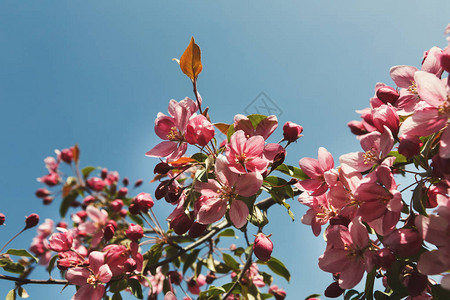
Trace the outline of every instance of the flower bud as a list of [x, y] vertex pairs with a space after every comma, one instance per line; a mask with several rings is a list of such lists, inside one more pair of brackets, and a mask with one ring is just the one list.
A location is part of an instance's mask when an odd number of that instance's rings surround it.
[[393, 88], [389, 86], [380, 86], [376, 91], [376, 95], [378, 99], [379, 99], [386, 104], [388, 103], [393, 104], [397, 101], [399, 97], [399, 93]]
[[412, 297], [416, 297], [420, 295], [427, 288], [428, 284], [428, 277], [425, 275], [421, 274], [416, 271], [414, 271], [411, 273], [406, 275], [405, 280], [403, 283], [407, 287], [409, 295]]
[[103, 168], [101, 171], [101, 177], [103, 180], [107, 178], [108, 173], [108, 169], [107, 168]]
[[71, 234], [66, 232], [59, 232], [51, 235], [48, 241], [48, 248], [56, 252], [62, 252], [70, 250], [72, 248], [73, 238]]
[[441, 66], [445, 71], [450, 73], [450, 46], [449, 46], [445, 48], [440, 55], [440, 62]]
[[136, 188], [142, 185], [143, 181], [142, 179], [138, 179], [138, 181], [137, 179], [134, 185], [134, 188]]
[[181, 235], [187, 232], [191, 227], [193, 223], [193, 218], [192, 218], [184, 213], [182, 213], [173, 219], [170, 223], [170, 228], [173, 229], [176, 234]]
[[56, 227], [67, 228], [68, 226], [66, 222], [62, 221], [60, 221], [56, 226]]
[[198, 115], [190, 118], [186, 128], [185, 136], [186, 140], [189, 144], [196, 144], [203, 147], [208, 144], [215, 135], [215, 131], [213, 126], [209, 120], [203, 115]]
[[353, 134], [358, 135], [363, 135], [367, 133], [368, 133], [368, 131], [363, 124], [363, 122], [354, 120], [356, 121], [351, 121], [347, 123], [347, 125], [350, 129]]
[[38, 179], [38, 181], [42, 182], [47, 185], [49, 186], [53, 186], [57, 185], [60, 181], [61, 180], [60, 176], [56, 173], [50, 173]]
[[176, 285], [180, 285], [182, 281], [183, 277], [179, 272], [175, 271], [169, 271], [167, 275], [168, 275], [169, 278], [171, 283]]
[[79, 210], [76, 214], [81, 220], [85, 220], [87, 218], [87, 214], [86, 211], [82, 210], [80, 212]]
[[50, 195], [51, 193], [51, 192], [44, 188], [40, 188], [36, 191], [35, 195], [39, 198], [44, 198]]
[[126, 217], [128, 213], [129, 212], [125, 209], [121, 209], [120, 212], [120, 214], [122, 217]]
[[130, 214], [135, 215], [139, 214], [140, 212], [139, 206], [135, 203], [131, 203], [128, 208], [128, 212], [129, 210]]
[[207, 284], [212, 284], [217, 278], [216, 274], [214, 273], [216, 272], [210, 271], [207, 275], [205, 280]]
[[71, 163], [73, 159], [73, 152], [71, 148], [69, 149], [63, 149], [60, 154], [60, 159], [68, 164], [72, 164]]
[[129, 179], [126, 177], [124, 177], [122, 181], [122, 182], [124, 186], [128, 186], [129, 182]]
[[303, 127], [297, 124], [290, 121], [289, 121], [285, 123], [283, 127], [283, 134], [284, 140], [288, 141], [289, 142], [293, 142], [297, 140], [300, 137], [303, 130]]
[[5, 215], [2, 213], [0, 213], [0, 225], [3, 225], [5, 221]]
[[384, 238], [383, 243], [386, 246], [395, 254], [401, 257], [407, 257], [412, 256], [416, 254], [420, 251], [422, 244], [422, 239], [417, 231], [407, 228], [402, 228], [397, 230], [396, 230]]
[[336, 298], [343, 294], [345, 290], [339, 287], [339, 285], [337, 281], [335, 281], [328, 286], [324, 293], [325, 296], [329, 298]]
[[83, 205], [86, 206], [90, 205], [91, 204], [95, 201], [95, 197], [91, 196], [93, 195], [90, 195], [86, 196], [83, 200]]
[[134, 224], [130, 224], [127, 230], [126, 231], [126, 236], [131, 240], [136, 242], [143, 237], [144, 233], [143, 228], [139, 225]]
[[141, 192], [143, 193], [140, 193], [135, 197], [134, 202], [138, 207], [141, 212], [148, 212], [148, 209], [152, 208], [154, 204], [154, 202], [150, 194]]
[[281, 300], [285, 299], [286, 295], [286, 292], [282, 289], [281, 289], [277, 286], [276, 285], [271, 285], [273, 286], [270, 286], [268, 293], [274, 295], [275, 299], [277, 300]]
[[256, 236], [253, 246], [254, 254], [255, 252], [256, 257], [262, 261], [267, 261], [271, 258], [271, 254], [273, 249], [273, 244], [271, 240], [267, 236], [262, 233], [258, 233]]
[[115, 227], [111, 224], [109, 224], [104, 228], [103, 237], [105, 241], [107, 241], [111, 240], [114, 235], [115, 231]]
[[199, 224], [201, 223], [194, 222], [189, 230], [188, 235], [192, 238], [196, 238], [200, 236], [201, 236], [206, 229], [208, 225], [204, 224]]
[[127, 195], [128, 191], [129, 190], [125, 187], [123, 187], [119, 189], [117, 193], [118, 197], [125, 197]]
[[124, 268], [126, 272], [132, 272], [136, 270], [137, 266], [137, 265], [136, 261], [132, 258], [128, 258], [125, 262], [124, 264]]
[[124, 204], [122, 200], [120, 199], [115, 199], [117, 200], [113, 200], [110, 204], [112, 210], [116, 212], [120, 212], [120, 211], [122, 208]]
[[28, 229], [36, 226], [39, 222], [39, 215], [38, 215], [34, 213], [26, 217], [25, 224], [26, 224], [24, 229]]
[[167, 192], [165, 196], [166, 203], [167, 202], [172, 204], [178, 202], [180, 195], [181, 197], [181, 192], [179, 188], [174, 181], [170, 185], [168, 185]]
[[164, 180], [166, 181], [162, 181], [158, 186], [155, 191], [155, 198], [158, 200], [162, 199], [167, 194], [168, 188], [169, 180]]
[[166, 174], [171, 170], [173, 169], [170, 165], [164, 162], [161, 162], [157, 164], [154, 169], [154, 174]]
[[96, 191], [102, 191], [105, 186], [105, 183], [101, 178], [95, 177], [88, 179], [86, 182], [88, 186], [92, 189]]
[[46, 197], [41, 200], [43, 200], [43, 204], [46, 205], [48, 205], [52, 203], [53, 199], [53, 197], [49, 196]]

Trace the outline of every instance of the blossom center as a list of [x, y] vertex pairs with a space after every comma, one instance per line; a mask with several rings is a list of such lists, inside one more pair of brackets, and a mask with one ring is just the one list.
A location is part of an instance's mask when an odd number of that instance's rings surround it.
[[167, 138], [172, 141], [176, 141], [180, 139], [180, 135], [176, 127], [174, 125], [170, 130], [168, 134], [167, 133]]
[[90, 275], [87, 279], [86, 281], [88, 283], [86, 284], [95, 285], [96, 281], [96, 279], [94, 275]]
[[417, 86], [415, 82], [413, 81], [411, 81], [411, 86], [409, 86], [407, 90], [416, 95], [418, 94], [417, 90]]
[[447, 98], [442, 105], [438, 107], [438, 111], [440, 115], [444, 115], [450, 116], [450, 95], [447, 95]]
[[377, 161], [377, 157], [373, 150], [369, 150], [363, 154], [364, 164], [371, 164]]

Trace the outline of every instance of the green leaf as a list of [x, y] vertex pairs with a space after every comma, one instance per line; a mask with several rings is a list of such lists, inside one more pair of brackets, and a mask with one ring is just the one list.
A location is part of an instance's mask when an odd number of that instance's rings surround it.
[[12, 260], [6, 257], [0, 259], [0, 267], [1, 267], [6, 271], [11, 273], [22, 274], [23, 274], [24, 270], [24, 266], [18, 263], [13, 262]]
[[282, 262], [277, 259], [273, 257], [266, 263], [269, 268], [276, 274], [283, 277], [284, 278], [289, 282], [290, 280], [290, 274], [288, 270]]
[[218, 234], [218, 237], [236, 237], [235, 232], [232, 228], [229, 228], [222, 231], [222, 232]]
[[125, 290], [128, 286], [128, 284], [126, 280], [124, 279], [120, 280], [115, 280], [110, 282], [110, 292], [114, 293], [118, 293], [123, 290]]
[[[239, 283], [234, 287], [234, 288], [232, 292], [232, 294], [240, 294], [242, 291], [242, 289]], [[235, 283], [233, 282], [229, 282], [231, 283], [224, 284], [222, 287], [227, 291], [229, 291], [233, 285]]]
[[374, 296], [375, 299], [378, 300], [388, 300], [389, 298], [389, 294], [379, 291], [375, 291]]
[[287, 209], [288, 214], [291, 218], [293, 222], [295, 219], [294, 215], [290, 209], [290, 205], [284, 200], [282, 202], [283, 206]]
[[401, 274], [403, 269], [404, 269], [405, 263], [400, 261], [395, 261], [387, 271], [387, 274], [386, 274], [388, 286], [393, 290], [393, 294], [391, 296], [395, 299], [400, 299], [404, 297], [408, 296], [408, 292], [407, 288], [403, 285], [400, 279], [399, 274]]
[[129, 287], [131, 292], [135, 297], [139, 299], [143, 299], [142, 287], [141, 286], [140, 282], [136, 279], [131, 278], [127, 280], [128, 284]]
[[196, 180], [202, 182], [208, 182], [208, 174], [207, 169], [200, 169], [196, 171], [195, 176]]
[[373, 292], [375, 276], [375, 269], [368, 273], [366, 277], [365, 292], [365, 298], [368, 300], [373, 300]]
[[81, 171], [82, 174], [84, 179], [86, 179], [90, 174], [91, 173], [95, 170], [99, 168], [100, 167], [86, 166], [88, 167], [84, 167]]
[[308, 296], [304, 299], [307, 300], [313, 298], [317, 298], [321, 296], [320, 294], [312, 294]]
[[391, 151], [388, 155], [388, 156], [392, 156], [396, 158], [394, 164], [404, 163], [407, 162], [407, 158], [401, 154], [396, 151]]
[[230, 125], [230, 126], [227, 133], [227, 141], [229, 142], [231, 137], [235, 132], [234, 125]]
[[14, 289], [12, 290], [10, 290], [6, 296], [6, 299], [4, 300], [15, 300], [16, 298], [16, 294]]
[[259, 114], [252, 114], [247, 116], [248, 118], [251, 122], [254, 128], [255, 129], [256, 129], [260, 122], [267, 118], [267, 116]]
[[359, 292], [355, 290], [352, 289], [352, 290], [347, 291], [344, 296], [344, 300], [350, 300], [352, 296], [353, 297], [355, 295], [359, 295]]
[[294, 178], [302, 180], [309, 179], [309, 178], [300, 168], [286, 165], [287, 164], [282, 164], [275, 169], [275, 170], [279, 171]]
[[426, 209], [427, 196], [422, 183], [418, 183], [415, 189], [414, 188], [412, 199], [413, 207], [416, 211], [422, 215], [427, 216]]
[[209, 157], [206, 154], [202, 153], [198, 152], [200, 153], [196, 153], [190, 157], [193, 159], [194, 159], [199, 162], [203, 162]]
[[60, 206], [60, 216], [64, 218], [70, 206], [76, 199], [78, 195], [78, 193], [76, 190], [72, 190], [66, 197], [64, 197]]
[[239, 269], [239, 264], [231, 255], [224, 253], [223, 254], [223, 259], [224, 263], [232, 269], [235, 270]]
[[114, 293], [111, 300], [122, 300], [122, 297], [120, 293]]
[[222, 287], [218, 287], [211, 285], [207, 291], [208, 296], [212, 297], [214, 296], [221, 295], [221, 294], [226, 292], [226, 290]]
[[208, 256], [207, 262], [207, 266], [211, 271], [216, 272], [215, 263], [214, 259], [212, 254], [210, 253]]
[[184, 263], [183, 268], [183, 274], [185, 274], [189, 267], [193, 265], [193, 264], [196, 260], [200, 251], [200, 249], [195, 249], [188, 255]]
[[36, 262], [38, 262], [38, 258], [37, 258], [28, 252], [27, 250], [23, 249], [8, 249], [6, 253], [10, 255], [27, 257], [31, 258]]
[[253, 211], [248, 217], [250, 222], [254, 225], [260, 228], [261, 228], [268, 224], [269, 222], [269, 221], [265, 213], [262, 212], [257, 206], [253, 206]]
[[47, 269], [48, 272], [50, 277], [51, 277], [51, 272], [56, 262], [56, 261], [58, 258], [59, 257], [57, 253], [56, 255], [55, 255], [50, 259]]

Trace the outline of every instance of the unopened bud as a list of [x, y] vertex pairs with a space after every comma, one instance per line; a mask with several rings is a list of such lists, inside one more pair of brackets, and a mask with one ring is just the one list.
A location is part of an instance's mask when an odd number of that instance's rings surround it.
[[142, 185], [143, 181], [144, 180], [140, 179], [135, 182], [134, 187], [136, 188]]
[[282, 300], [286, 298], [286, 293], [283, 289], [277, 288], [279, 287], [275, 285], [271, 285], [269, 289], [269, 294], [270, 294], [274, 295], [275, 299], [278, 300]]
[[163, 181], [158, 185], [158, 186], [155, 191], [155, 198], [158, 200], [162, 199], [167, 194], [169, 181], [167, 180]]
[[123, 187], [119, 189], [117, 193], [118, 197], [125, 197], [127, 195], [128, 191], [129, 190], [125, 187]]
[[303, 130], [303, 127], [297, 124], [290, 121], [289, 121], [285, 123], [283, 127], [283, 134], [284, 140], [288, 141], [289, 142], [293, 142], [297, 140], [300, 137]]
[[144, 233], [143, 228], [139, 225], [134, 224], [130, 224], [127, 230], [126, 231], [126, 236], [131, 240], [136, 242], [143, 237]]
[[171, 283], [176, 285], [180, 285], [182, 281], [183, 277], [182, 276], [179, 272], [175, 271], [169, 271], [167, 275], [168, 275], [169, 278]]
[[87, 206], [91, 204], [95, 201], [95, 197], [91, 196], [93, 195], [90, 195], [86, 196], [83, 200], [83, 205]]
[[38, 198], [44, 198], [50, 195], [51, 193], [51, 192], [44, 188], [41, 188], [37, 190], [35, 194]]
[[36, 226], [39, 222], [39, 215], [38, 215], [34, 213], [26, 217], [25, 224], [26, 224], [24, 229], [28, 229]]
[[56, 227], [67, 228], [68, 226], [69, 225], [65, 222], [61, 221], [56, 225]]
[[143, 193], [140, 193], [135, 197], [134, 202], [142, 212], [148, 212], [148, 209], [152, 208], [154, 204], [154, 202], [150, 194], [141, 192]]
[[105, 183], [101, 178], [95, 177], [88, 179], [86, 182], [88, 186], [92, 189], [96, 191], [102, 191], [105, 186]]
[[258, 233], [256, 236], [253, 246], [254, 254], [255, 252], [256, 257], [262, 261], [267, 261], [271, 258], [271, 254], [273, 249], [273, 244], [271, 240], [267, 236], [262, 233]]
[[133, 258], [129, 258], [125, 261], [124, 266], [124, 268], [126, 272], [132, 272], [137, 269], [137, 264], [135, 260]]
[[106, 179], [108, 174], [108, 170], [107, 168], [103, 168], [101, 171], [101, 177], [102, 179]]
[[128, 186], [129, 182], [129, 179], [126, 177], [124, 177], [122, 181], [122, 182], [124, 186]]
[[206, 283], [208, 284], [212, 284], [217, 278], [217, 277], [215, 273], [211, 271], [211, 272], [208, 273], [206, 277]]
[[128, 208], [128, 210], [132, 215], [136, 215], [140, 213], [140, 209], [138, 205], [135, 203], [131, 203]]
[[63, 149], [60, 154], [61, 160], [69, 164], [71, 164], [73, 157], [73, 153], [72, 149]]
[[399, 143], [398, 152], [408, 158], [412, 158], [414, 156], [419, 154], [420, 152], [421, 147], [423, 143], [422, 142], [418, 137], [408, 137], [406, 138], [401, 138]]
[[76, 214], [81, 220], [85, 220], [87, 218], [87, 214], [86, 211], [82, 210], [76, 213]]
[[363, 135], [367, 133], [368, 133], [368, 131], [365, 127], [361, 121], [351, 121], [347, 123], [347, 125], [350, 129], [353, 134], [358, 135]]
[[376, 252], [374, 256], [374, 261], [376, 265], [384, 269], [389, 269], [396, 259], [392, 252], [388, 249], [384, 248], [377, 251]]
[[199, 224], [201, 223], [194, 222], [189, 230], [189, 231], [188, 235], [192, 238], [196, 238], [202, 235], [203, 233], [206, 229], [208, 225], [204, 224]]
[[111, 207], [113, 211], [117, 212], [121, 212], [120, 211], [122, 208], [124, 204], [122, 200], [121, 199], [117, 199], [113, 201], [110, 204]]
[[49, 196], [46, 197], [41, 200], [43, 200], [43, 204], [46, 205], [48, 205], [52, 203], [53, 199], [53, 197]]
[[389, 86], [380, 86], [376, 91], [376, 95], [378, 99], [379, 99], [386, 104], [389, 103], [393, 104], [397, 101], [399, 97], [399, 93], [393, 88]]
[[187, 232], [191, 227], [193, 223], [193, 218], [190, 217], [184, 213], [182, 213], [173, 219], [170, 223], [170, 228], [173, 229], [176, 234], [181, 235]]
[[3, 225], [5, 221], [5, 215], [2, 213], [0, 213], [0, 225]]
[[125, 209], [121, 209], [120, 212], [120, 214], [122, 217], [126, 217], [128, 213], [129, 212]]

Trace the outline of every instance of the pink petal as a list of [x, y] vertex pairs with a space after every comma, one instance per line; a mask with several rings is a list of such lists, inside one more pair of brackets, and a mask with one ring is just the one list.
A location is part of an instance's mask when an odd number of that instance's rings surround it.
[[432, 275], [439, 274], [448, 270], [448, 266], [444, 263], [443, 264], [442, 257], [447, 254], [445, 252], [449, 250], [442, 247], [442, 249], [431, 251], [427, 251], [422, 254], [419, 259], [418, 264], [418, 269], [420, 273], [427, 275]]
[[348, 289], [352, 288], [358, 284], [361, 280], [363, 276], [365, 271], [365, 267], [363, 263], [356, 261], [355, 260], [348, 268], [348, 269], [343, 272], [340, 273], [339, 280], [339, 286], [343, 289]]
[[446, 159], [450, 159], [450, 126], [447, 126], [447, 127], [442, 134], [440, 142], [439, 155], [441, 158]]
[[417, 91], [421, 99], [425, 101], [429, 104], [436, 108], [443, 104], [446, 100], [447, 94], [445, 86], [438, 77], [433, 74], [423, 71], [419, 71], [415, 73], [414, 78], [416, 82], [417, 86]]
[[325, 251], [323, 255], [319, 257], [319, 268], [324, 271], [332, 273], [341, 272], [349, 266], [350, 262], [349, 258], [347, 255], [347, 251], [343, 249], [334, 248], [330, 248]]
[[204, 196], [210, 197], [214, 197], [213, 198], [218, 196], [218, 192], [217, 191], [221, 189], [221, 185], [215, 180], [209, 178], [208, 182], [197, 182], [195, 185], [195, 190], [200, 193]]
[[187, 143], [185, 142], [181, 142], [173, 153], [168, 158], [171, 160], [176, 160], [183, 156], [187, 149]]
[[112, 276], [112, 273], [108, 265], [104, 264], [99, 269], [99, 273], [98, 271], [99, 278], [102, 283], [107, 283], [111, 280]]
[[158, 136], [159, 137], [164, 140], [169, 140], [168, 136], [173, 127], [177, 128], [176, 127], [175, 123], [173, 118], [168, 116], [162, 115], [164, 116], [158, 117], [155, 121], [155, 132]]
[[85, 268], [77, 267], [73, 268], [71, 268], [67, 271], [65, 276], [68, 281], [72, 284], [80, 286], [86, 285], [87, 283], [87, 279], [91, 274], [89, 270]]
[[342, 169], [345, 173], [362, 172], [368, 170], [373, 166], [373, 162], [369, 162], [365, 163], [364, 158], [364, 153], [360, 152], [353, 152], [351, 153], [345, 154], [341, 156], [340, 156], [339, 160], [341, 164]]
[[[238, 130], [232, 135], [230, 139], [230, 143], [228, 145], [229, 148], [237, 154], [243, 153], [243, 149], [245, 144], [247, 140], [245, 136], [245, 135], [244, 131], [240, 130]], [[227, 157], [228, 155], [228, 150], [227, 152]]]
[[94, 251], [90, 253], [89, 258], [89, 262], [91, 269], [95, 272], [93, 273], [98, 274], [101, 266], [104, 265], [104, 253], [98, 251]]
[[217, 178], [223, 185], [228, 186], [233, 186], [237, 180], [237, 179], [239, 175], [234, 172], [231, 171], [229, 165], [228, 161], [226, 157], [222, 155], [221, 155], [216, 159], [215, 170], [216, 176]]
[[146, 156], [155, 157], [166, 157], [173, 153], [177, 148], [177, 142], [166, 141], [160, 143], [150, 150], [145, 154]]
[[353, 243], [357, 245], [359, 249], [360, 248], [364, 248], [368, 245], [369, 239], [368, 232], [366, 228], [361, 222], [361, 218], [359, 217], [353, 220], [349, 225], [349, 231], [351, 235]]
[[88, 299], [93, 300], [100, 300], [103, 298], [105, 291], [105, 287], [102, 285], [97, 285], [97, 287], [96, 287], [92, 285], [83, 285], [77, 292], [73, 297], [72, 300], [84, 300]]
[[269, 162], [267, 159], [257, 157], [246, 163], [247, 170], [250, 172], [253, 172], [264, 173], [267, 169]]
[[319, 162], [317, 159], [309, 158], [303, 158], [299, 161], [299, 165], [305, 174], [312, 178], [316, 177], [320, 177], [323, 173], [324, 171], [321, 167]]
[[334, 168], [334, 161], [332, 156], [330, 152], [327, 151], [324, 147], [320, 147], [318, 151], [318, 160], [319, 164], [323, 171], [326, 171], [331, 169]]
[[229, 216], [232, 222], [236, 228], [240, 228], [246, 224], [247, 220], [247, 216], [249, 215], [249, 211], [247, 205], [243, 201], [234, 199], [230, 205]]
[[428, 53], [422, 64], [421, 70], [435, 75], [440, 78], [443, 72], [443, 69], [440, 62], [440, 56], [443, 50], [438, 47], [432, 47], [428, 52]]
[[201, 224], [210, 224], [215, 222], [221, 219], [225, 214], [227, 207], [227, 201], [220, 198], [208, 198], [203, 204], [198, 213], [197, 221]]
[[324, 183], [325, 182], [315, 179], [307, 179], [305, 180], [304, 180], [297, 182], [295, 186], [301, 190], [309, 192], [313, 192], [320, 188]]
[[253, 172], [255, 173], [248, 173], [240, 176], [236, 183], [236, 192], [240, 195], [245, 197], [249, 197], [255, 195], [259, 191], [261, 187], [263, 182], [263, 178], [261, 174], [257, 173]]
[[254, 128], [251, 121], [245, 116], [241, 114], [237, 114], [234, 118], [234, 127], [235, 131], [242, 130], [244, 131], [246, 136], [250, 136], [249, 137], [254, 135]]
[[243, 153], [245, 153], [247, 157], [248, 158], [252, 158], [257, 157], [261, 155], [263, 150], [264, 150], [264, 144], [265, 142], [263, 137], [261, 136], [253, 136], [248, 139], [245, 144], [243, 149]]
[[412, 83], [414, 79], [414, 73], [419, 70], [418, 69], [414, 67], [410, 66], [406, 66], [402, 65], [404, 66], [395, 66], [390, 69], [390, 75], [391, 77], [398, 87], [403, 88], [407, 88], [412, 85]]
[[261, 121], [258, 125], [256, 129], [256, 134], [259, 135], [263, 136], [264, 140], [268, 140], [267, 139], [273, 132], [277, 127], [278, 125], [278, 121], [276, 116], [275, 115], [271, 115]]
[[444, 127], [447, 123], [448, 118], [446, 117], [444, 118], [440, 116], [437, 109], [431, 108], [427, 108], [416, 112], [410, 117], [405, 120], [402, 124], [400, 128], [403, 135], [412, 136], [426, 136], [438, 131]]

